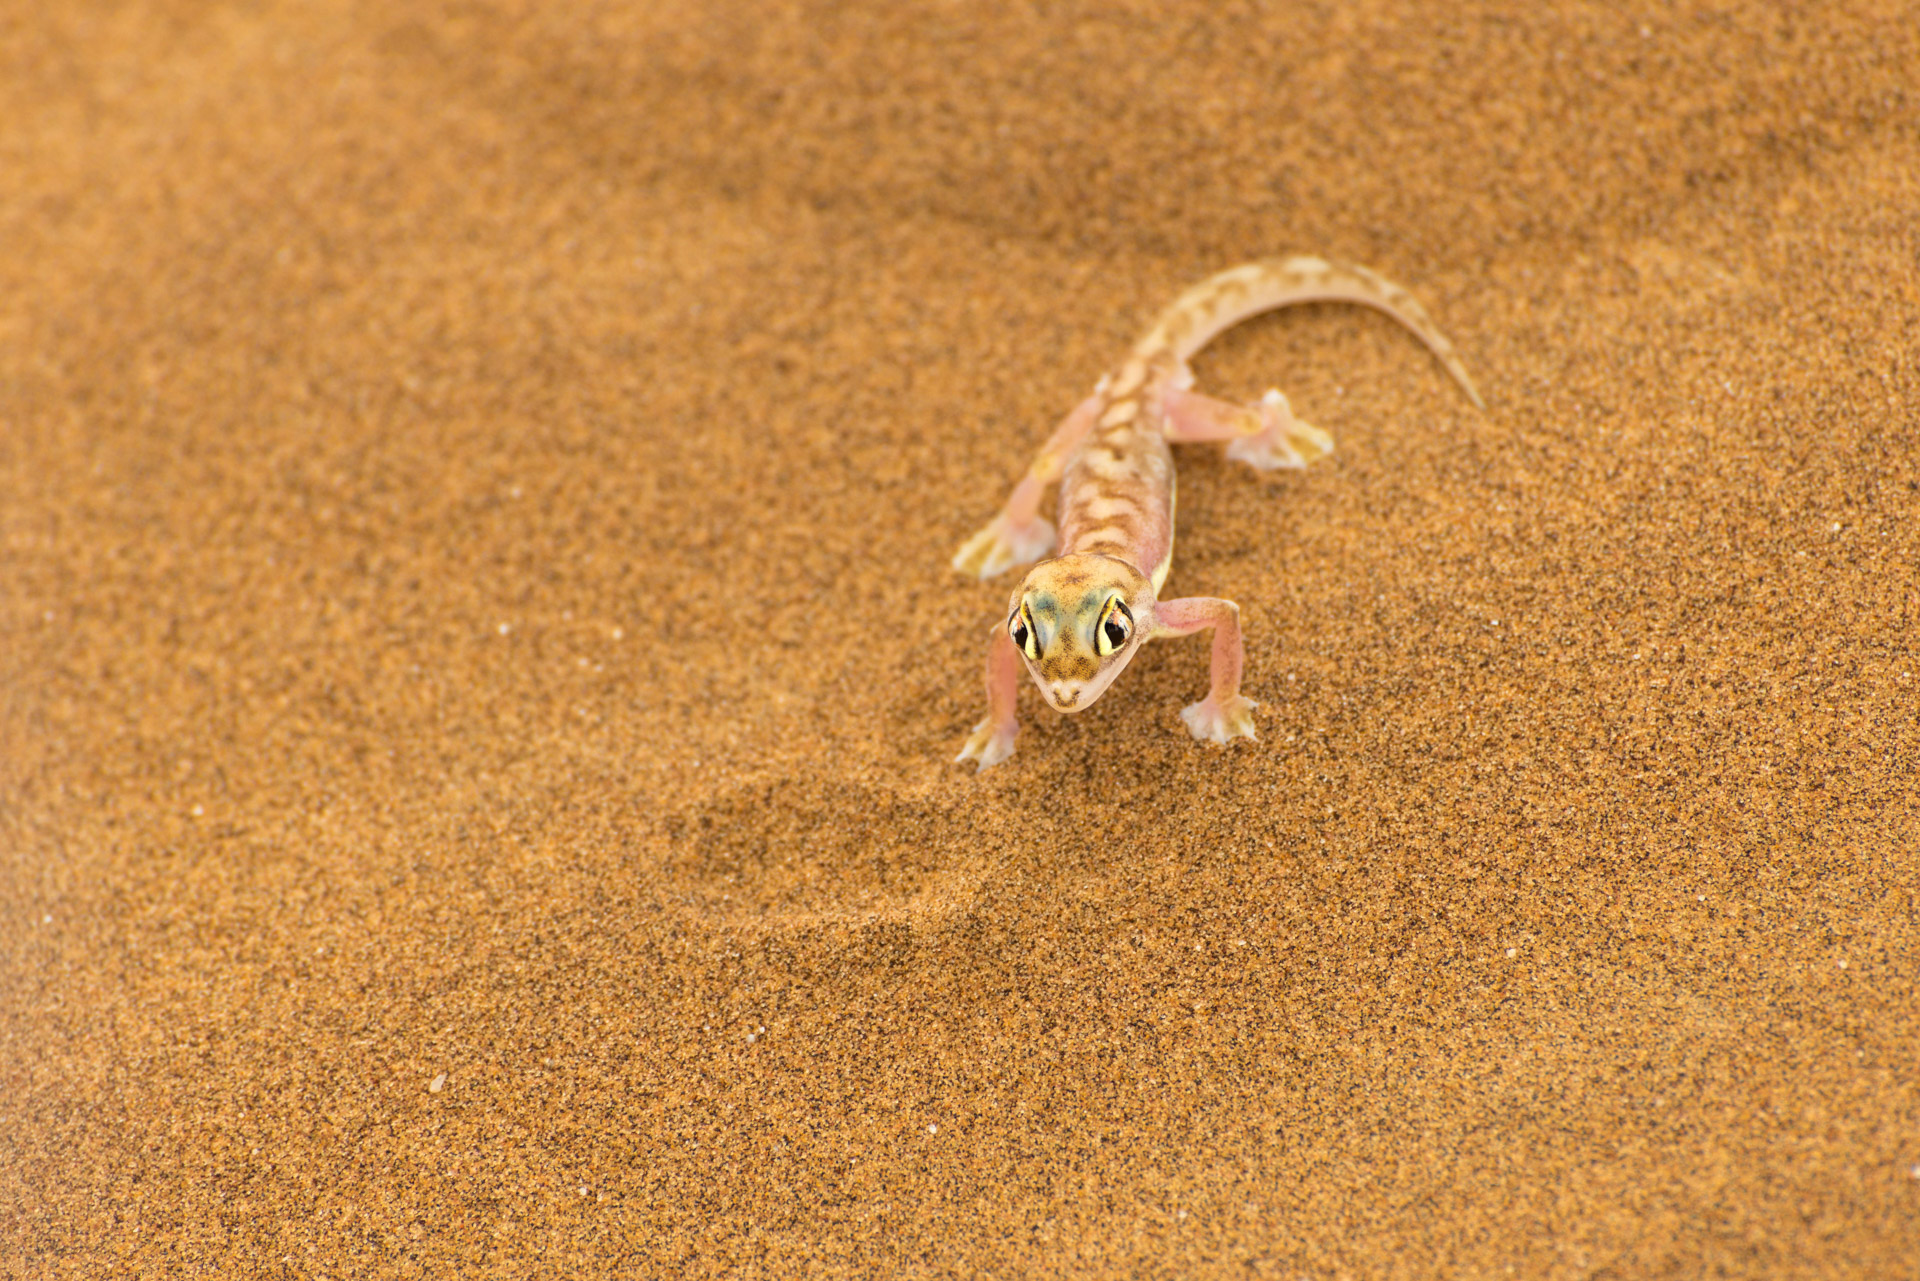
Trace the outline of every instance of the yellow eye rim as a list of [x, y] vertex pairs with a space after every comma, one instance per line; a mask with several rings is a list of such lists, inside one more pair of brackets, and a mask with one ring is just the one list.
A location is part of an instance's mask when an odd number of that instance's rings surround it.
[[1008, 621], [1008, 635], [1015, 645], [1029, 660], [1038, 663], [1040, 658], [1037, 634], [1027, 604], [1023, 601]]
[[1132, 613], [1121, 597], [1112, 597], [1103, 611], [1095, 630], [1096, 649], [1101, 657], [1111, 656], [1125, 646], [1132, 637], [1134, 622]]

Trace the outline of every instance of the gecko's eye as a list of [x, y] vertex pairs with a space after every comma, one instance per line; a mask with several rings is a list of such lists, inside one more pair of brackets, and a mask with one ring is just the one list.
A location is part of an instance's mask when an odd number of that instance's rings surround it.
[[1009, 619], [1008, 628], [1010, 638], [1016, 647], [1020, 650], [1032, 661], [1038, 662], [1040, 657], [1036, 638], [1026, 612], [1024, 602]]
[[1108, 604], [1097, 630], [1096, 641], [1099, 654], [1104, 657], [1115, 653], [1125, 645], [1131, 634], [1133, 626], [1133, 616], [1124, 601], [1116, 596]]

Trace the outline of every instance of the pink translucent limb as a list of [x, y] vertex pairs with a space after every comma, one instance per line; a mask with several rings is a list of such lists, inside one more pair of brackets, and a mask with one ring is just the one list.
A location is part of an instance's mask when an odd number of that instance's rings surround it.
[[1012, 754], [1018, 729], [1017, 704], [1019, 668], [1018, 653], [1009, 638], [1004, 621], [995, 626], [991, 635], [985, 668], [985, 682], [988, 698], [988, 716], [978, 723], [955, 761], [977, 760], [982, 771], [1003, 761]]
[[1218, 598], [1183, 598], [1155, 604], [1153, 616], [1155, 636], [1180, 636], [1211, 627], [1213, 631], [1209, 695], [1200, 702], [1183, 709], [1182, 716], [1194, 738], [1223, 744], [1234, 737], [1255, 737], [1251, 713], [1256, 704], [1238, 693], [1245, 659], [1237, 604]]
[[1333, 443], [1329, 434], [1295, 417], [1284, 394], [1271, 389], [1253, 406], [1236, 405], [1172, 386], [1162, 395], [1166, 438], [1173, 443], [1228, 441], [1227, 455], [1262, 470], [1301, 467], [1332, 451]]
[[1017, 484], [1000, 514], [959, 548], [951, 563], [956, 570], [976, 577], [990, 578], [1017, 564], [1029, 563], [1046, 555], [1055, 545], [1055, 528], [1038, 514], [1046, 487], [1059, 479], [1071, 454], [1090, 429], [1103, 402], [1098, 393], [1082, 402], [1061, 422], [1028, 469], [1027, 475]]
[[1266, 430], [1267, 423], [1260, 414], [1251, 409], [1188, 390], [1170, 386], [1163, 396], [1165, 436], [1172, 443], [1196, 443], [1232, 440]]
[[1010, 522], [1017, 525], [1032, 519], [1036, 514], [1045, 486], [1058, 481], [1064, 471], [1067, 459], [1092, 427], [1103, 402], [1098, 393], [1084, 400], [1065, 416], [1030, 465], [1027, 475], [1016, 487], [1006, 506], [1006, 514]]

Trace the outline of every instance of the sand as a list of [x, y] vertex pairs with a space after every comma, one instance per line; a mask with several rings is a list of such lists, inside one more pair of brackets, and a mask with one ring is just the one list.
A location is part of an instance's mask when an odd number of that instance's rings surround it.
[[[0, 1263], [5, 1276], [1878, 1277], [1920, 1275], [1920, 803], [1920, 421], [1920, 28], [1905, 5], [1316, 5], [320, 3], [16, 5], [0, 25]], [[1205, 641], [1154, 646], [1092, 711], [1063, 719], [1025, 691], [1019, 755], [985, 776], [949, 763], [981, 709], [980, 646], [1009, 589], [947, 570], [1049, 429], [1175, 291], [1238, 260], [1301, 250], [1361, 261], [1412, 287], [1454, 339], [1490, 402], [1476, 414], [1408, 335], [1362, 309], [1310, 306], [1234, 330], [1198, 363], [1204, 389], [1240, 399], [1277, 383], [1339, 446], [1323, 466], [1267, 476], [1183, 446], [1175, 591], [1239, 601], [1261, 738], [1220, 750], [1189, 742], [1176, 714], [1205, 688]]]

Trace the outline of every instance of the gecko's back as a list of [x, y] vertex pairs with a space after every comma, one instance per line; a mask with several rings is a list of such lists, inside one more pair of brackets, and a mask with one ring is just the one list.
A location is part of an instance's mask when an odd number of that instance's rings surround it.
[[1366, 269], [1307, 256], [1256, 262], [1221, 272], [1182, 293], [1155, 321], [1098, 395], [1101, 402], [1090, 429], [1066, 461], [1060, 499], [1060, 544], [1063, 555], [1098, 554], [1125, 560], [1148, 575], [1158, 591], [1170, 570], [1176, 498], [1175, 472], [1167, 440], [1181, 438], [1178, 427], [1168, 423], [1169, 394], [1185, 393], [1194, 383], [1188, 362], [1208, 341], [1233, 325], [1265, 311], [1309, 301], [1352, 301], [1374, 306], [1398, 318], [1423, 339], [1478, 404], [1478, 395], [1448, 343], [1410, 294]]

